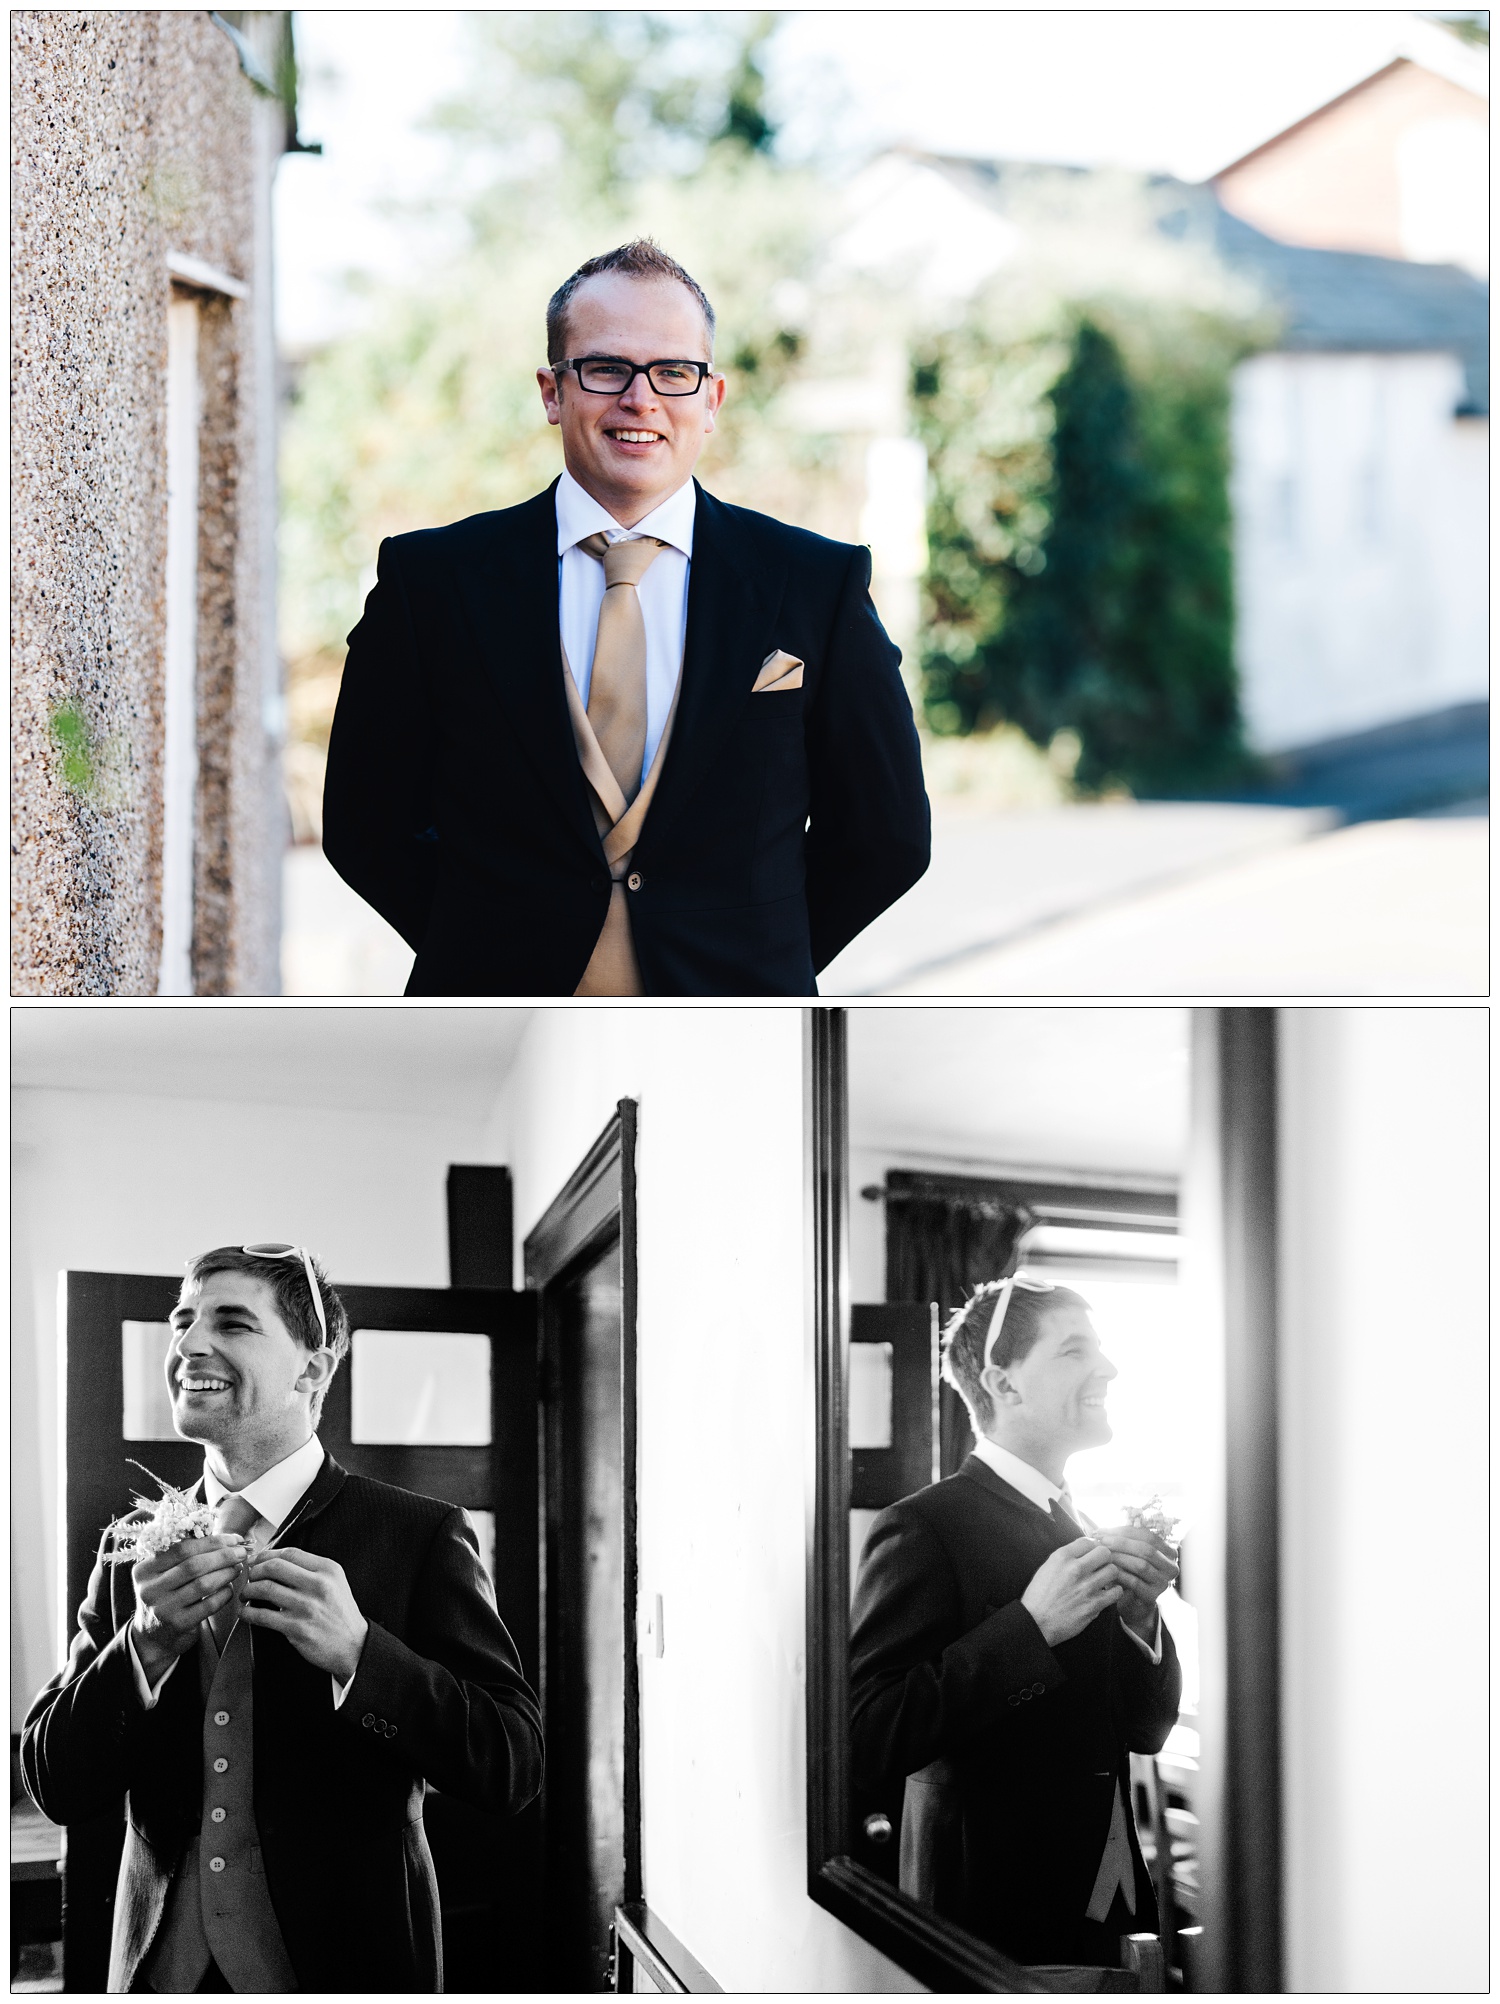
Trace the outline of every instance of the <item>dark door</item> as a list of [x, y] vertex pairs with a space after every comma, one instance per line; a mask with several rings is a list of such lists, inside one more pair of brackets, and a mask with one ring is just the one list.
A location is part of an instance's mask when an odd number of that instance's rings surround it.
[[543, 1658], [544, 1721], [548, 1753], [543, 1815], [550, 1984], [565, 1991], [596, 1991], [612, 1988], [612, 1926], [616, 1907], [639, 1898], [638, 1664], [635, 1651], [634, 1104], [627, 1101], [525, 1243], [527, 1282], [541, 1294], [546, 1613]]
[[[495, 1581], [497, 1602], [530, 1677], [538, 1675], [537, 1304], [533, 1296], [490, 1290], [340, 1286], [357, 1347], [329, 1390], [319, 1430], [326, 1449], [350, 1470], [448, 1500], [473, 1514]], [[145, 1403], [137, 1388], [127, 1400], [126, 1356], [145, 1357], [177, 1299], [181, 1278], [72, 1272], [66, 1276], [66, 1564], [69, 1623], [83, 1597], [103, 1526], [153, 1487], [131, 1459], [178, 1487], [194, 1482], [202, 1468], [202, 1448], [178, 1439], [126, 1435]], [[498, 1820], [433, 1791], [425, 1815], [442, 1901], [446, 1988], [454, 1990], [533, 1989], [538, 1981], [536, 1910], [539, 1882], [539, 1811]], [[421, 1353], [401, 1337], [483, 1336], [489, 1341], [489, 1440], [464, 1445], [352, 1439], [355, 1372], [390, 1371], [420, 1365]], [[64, 1972], [68, 1991], [104, 1989], [115, 1881], [123, 1835], [122, 1813], [70, 1827], [64, 1886]], [[373, 1347], [359, 1332], [383, 1332]], [[398, 1431], [366, 1422], [360, 1431]]]
[[547, 1291], [546, 1310], [547, 1606], [546, 1686], [549, 1718], [570, 1723], [553, 1737], [546, 1853], [557, 1940], [563, 1959], [555, 1974], [564, 1989], [598, 1990], [608, 1986], [614, 1908], [625, 1900], [624, 1579], [620, 1359], [620, 1248], [618, 1238]]

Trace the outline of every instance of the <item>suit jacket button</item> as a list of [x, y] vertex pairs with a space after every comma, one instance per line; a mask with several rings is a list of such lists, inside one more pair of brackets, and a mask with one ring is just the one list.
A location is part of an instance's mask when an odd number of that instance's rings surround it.
[[372, 1728], [375, 1724], [375, 1715], [372, 1713], [367, 1713], [363, 1718], [361, 1722], [364, 1728]]
[[631, 892], [638, 891], [642, 886], [643, 879], [640, 872], [633, 872], [626, 878], [627, 887]]
[[1043, 1695], [1045, 1692], [1045, 1686], [1041, 1681], [1033, 1685], [1032, 1690], [1034, 1695]]
[[380, 1733], [384, 1734], [386, 1730], [387, 1722], [382, 1718], [377, 1720], [375, 1729]]
[[221, 1823], [225, 1821], [227, 1812], [223, 1807], [215, 1807], [211, 1812], [211, 1820], [216, 1823]]
[[221, 1774], [227, 1771], [229, 1767], [229, 1762], [227, 1758], [223, 1757], [217, 1757], [213, 1763], [213, 1769], [215, 1773]]
[[1009, 1694], [1007, 1701], [1010, 1706], [1018, 1706], [1020, 1701], [1018, 1694]]
[[230, 1714], [224, 1710], [219, 1710], [214, 1715], [214, 1723], [221, 1727], [227, 1725], [230, 1721]]
[[386, 1728], [386, 1737], [392, 1737], [396, 1736], [397, 1728], [393, 1723]]
[[209, 1869], [213, 1872], [217, 1873], [222, 1872], [225, 1868], [226, 1861], [221, 1857], [216, 1856], [209, 1859]]

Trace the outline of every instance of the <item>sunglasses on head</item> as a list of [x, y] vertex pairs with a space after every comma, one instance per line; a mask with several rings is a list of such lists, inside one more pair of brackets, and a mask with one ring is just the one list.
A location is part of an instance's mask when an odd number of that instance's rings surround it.
[[264, 1258], [292, 1258], [301, 1260], [307, 1279], [320, 1328], [323, 1348], [328, 1347], [328, 1331], [325, 1313], [317, 1280], [309, 1254], [301, 1246], [276, 1242], [243, 1245], [241, 1250], [245, 1255]]
[[993, 1350], [1004, 1323], [1006, 1313], [1014, 1291], [1019, 1288], [1028, 1293], [1049, 1293], [1055, 1290], [1057, 1284], [1049, 1280], [1017, 1274], [1004, 1278], [1000, 1286], [985, 1342], [982, 1368], [987, 1368], [991, 1363]]

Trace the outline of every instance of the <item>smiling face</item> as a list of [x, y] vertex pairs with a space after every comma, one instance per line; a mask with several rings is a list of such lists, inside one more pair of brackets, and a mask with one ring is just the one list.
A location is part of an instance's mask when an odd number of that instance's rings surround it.
[[204, 1443], [216, 1474], [236, 1489], [285, 1457], [310, 1438], [312, 1395], [332, 1370], [329, 1352], [311, 1352], [296, 1341], [278, 1312], [274, 1293], [267, 1281], [243, 1272], [219, 1271], [186, 1283], [171, 1319], [173, 1334], [165, 1362], [175, 1430], [184, 1438]]
[[981, 1379], [992, 1400], [993, 1418], [986, 1430], [994, 1441], [1027, 1461], [1060, 1486], [1068, 1457], [1080, 1449], [1104, 1444], [1113, 1438], [1105, 1407], [1107, 1387], [1118, 1371], [1103, 1354], [1089, 1317], [1082, 1308], [1061, 1304], [1043, 1311], [1040, 1334], [1028, 1354], [1004, 1369], [991, 1365]]
[[[536, 372], [549, 422], [560, 427], [567, 470], [624, 528], [633, 526], [689, 480], [726, 390], [723, 377], [708, 377], [693, 395], [661, 397], [641, 374], [618, 397], [585, 392], [573, 371], [545, 369]], [[684, 286], [670, 280], [642, 280], [609, 271], [583, 282], [567, 306], [566, 359], [610, 356], [642, 364], [660, 360], [712, 360], [702, 308]]]

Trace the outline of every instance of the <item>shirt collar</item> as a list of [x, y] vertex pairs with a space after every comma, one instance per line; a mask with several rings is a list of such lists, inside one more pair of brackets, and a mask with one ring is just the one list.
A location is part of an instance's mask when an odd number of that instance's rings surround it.
[[696, 508], [696, 487], [692, 477], [633, 528], [626, 530], [564, 469], [559, 480], [555, 496], [558, 533], [557, 551], [560, 556], [588, 536], [601, 532], [616, 540], [650, 535], [666, 542], [691, 560]]
[[1067, 1493], [1038, 1470], [1014, 1454], [986, 1438], [980, 1438], [973, 1449], [974, 1454], [997, 1475], [1044, 1511], [1048, 1511], [1051, 1501]]
[[[314, 1434], [303, 1445], [244, 1487], [240, 1494], [278, 1530], [311, 1486], [326, 1457], [318, 1435]], [[206, 1499], [215, 1509], [229, 1492], [205, 1463], [203, 1477]]]

